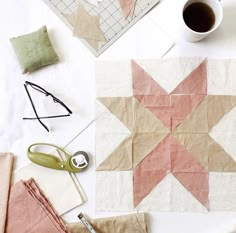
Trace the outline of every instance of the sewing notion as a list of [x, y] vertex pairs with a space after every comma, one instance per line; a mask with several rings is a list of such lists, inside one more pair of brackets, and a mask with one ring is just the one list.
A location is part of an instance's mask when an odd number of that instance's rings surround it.
[[81, 212], [78, 216], [78, 217], [80, 220], [90, 233], [96, 233], [96, 232], [89, 222], [88, 221]]
[[[31, 145], [30, 145], [27, 151], [28, 158], [32, 161], [32, 162], [45, 167], [58, 170], [65, 170], [69, 172], [76, 173], [83, 171], [88, 165], [89, 163], [89, 157], [87, 153], [83, 151], [79, 151], [75, 153], [72, 155], [68, 154], [63, 148], [58, 147], [58, 146], [46, 143], [36, 143]], [[65, 160], [61, 160], [61, 159], [51, 154], [46, 153], [39, 151], [33, 151], [30, 149], [37, 147], [52, 147], [56, 149], [60, 156], [61, 157], [62, 157], [61, 152], [65, 155]]]

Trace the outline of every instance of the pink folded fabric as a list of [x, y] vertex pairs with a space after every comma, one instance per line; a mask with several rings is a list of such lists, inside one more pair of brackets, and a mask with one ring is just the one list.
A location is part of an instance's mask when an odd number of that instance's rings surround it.
[[9, 190], [11, 178], [11, 174], [13, 162], [13, 155], [9, 153], [0, 153], [0, 233], [4, 233], [5, 229], [5, 225], [7, 209], [8, 198], [9, 194]]
[[7, 218], [6, 225], [6, 229], [5, 233], [69, 233], [65, 225], [57, 214], [52, 206], [47, 199], [42, 193], [33, 179], [31, 179], [25, 182], [20, 181], [13, 186], [11, 190], [9, 198]]

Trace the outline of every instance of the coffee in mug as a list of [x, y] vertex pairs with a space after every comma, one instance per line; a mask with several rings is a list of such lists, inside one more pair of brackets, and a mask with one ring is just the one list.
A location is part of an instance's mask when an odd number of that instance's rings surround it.
[[222, 6], [221, 5], [219, 1], [220, 0], [186, 0], [182, 7], [182, 13], [181, 11], [182, 17], [182, 34], [185, 38], [185, 39], [189, 41], [194, 42], [198, 41], [204, 38], [218, 28], [222, 20], [223, 14]]
[[187, 26], [194, 31], [199, 32], [206, 32], [212, 29], [215, 23], [215, 15], [211, 7], [208, 5], [202, 2], [196, 2], [191, 4], [184, 10], [183, 15], [184, 20]]

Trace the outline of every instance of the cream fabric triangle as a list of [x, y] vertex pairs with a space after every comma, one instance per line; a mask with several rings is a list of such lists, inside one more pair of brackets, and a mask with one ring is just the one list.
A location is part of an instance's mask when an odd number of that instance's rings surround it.
[[114, 115], [132, 132], [133, 132], [133, 97], [102, 97], [97, 99]]
[[201, 64], [204, 59], [202, 58], [173, 58], [167, 60], [163, 59], [157, 60], [153, 59], [153, 60], [148, 59], [140, 60], [135, 60], [135, 62], [141, 66], [155, 81], [169, 93], [171, 93], [189, 74]]
[[208, 135], [206, 134], [180, 134], [176, 133], [172, 135], [183, 145], [184, 145], [187, 150], [192, 153], [192, 154], [200, 163], [207, 171], [208, 169], [208, 153], [206, 149], [208, 144]]
[[133, 168], [135, 168], [151, 151], [167, 136], [167, 132], [166, 134], [162, 134], [154, 133], [152, 134], [140, 134], [134, 135], [133, 140]]
[[171, 180], [173, 176], [169, 173], [159, 184], [155, 186], [151, 192], [137, 205], [136, 209], [143, 211], [170, 211], [170, 200], [171, 184]]
[[201, 212], [205, 212], [209, 211], [192, 195], [172, 174], [170, 174], [171, 178], [171, 188], [170, 207], [171, 211], [182, 211], [186, 212], [187, 211]]
[[129, 137], [130, 137], [130, 134], [112, 133], [106, 133], [104, 134], [100, 133], [96, 133], [96, 167], [97, 167], [104, 161], [113, 153], [115, 148], [119, 147], [119, 145]]
[[223, 96], [218, 95], [214, 96], [208, 96], [208, 124], [209, 130], [213, 128], [221, 119], [224, 115], [228, 113], [230, 110], [236, 106], [236, 96]]
[[132, 133], [130, 131], [123, 122], [122, 122], [104, 106], [101, 102], [97, 101], [96, 101], [95, 105], [96, 113], [96, 132], [102, 133], [102, 134], [106, 133], [115, 134], [120, 133], [124, 134], [128, 134]]
[[105, 161], [104, 161], [97, 167], [97, 171], [102, 171], [106, 170], [115, 171], [125, 171], [132, 170], [133, 165], [131, 164], [133, 163], [132, 156], [133, 152], [132, 145], [132, 137], [128, 137], [111, 153]]
[[214, 126], [209, 134], [219, 145], [223, 147], [226, 152], [236, 161], [236, 126], [235, 122], [236, 116], [236, 108], [233, 108], [230, 112], [225, 115], [224, 116], [219, 122], [218, 124]]
[[134, 128], [134, 132], [139, 133], [169, 133], [169, 131], [160, 120], [155, 117], [155, 115], [142, 105], [137, 99], [133, 97], [134, 113], [133, 111]]
[[217, 143], [209, 136], [208, 139], [208, 147], [209, 165], [209, 171], [212, 172], [236, 172], [236, 163], [232, 157]]

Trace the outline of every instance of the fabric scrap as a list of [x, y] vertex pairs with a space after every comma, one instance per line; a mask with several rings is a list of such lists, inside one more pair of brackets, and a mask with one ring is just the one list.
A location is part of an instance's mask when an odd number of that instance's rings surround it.
[[165, 138], [167, 134], [165, 133], [153, 133], [150, 135], [146, 133], [141, 134], [141, 133], [139, 134], [135, 134], [133, 137], [133, 168], [135, 168], [146, 156], [148, 154], [155, 148], [157, 144], [158, 144]]
[[133, 89], [133, 93], [134, 97], [148, 109], [169, 129], [170, 129], [170, 121], [171, 117], [170, 113], [170, 101], [169, 94], [159, 85], [157, 83], [145, 70], [134, 61], [133, 60], [131, 61], [132, 71]]
[[[182, 179], [184, 179], [183, 183], [187, 190], [195, 195], [195, 197], [199, 198], [204, 206], [208, 203], [201, 195], [203, 195], [202, 193], [198, 194], [193, 187], [195, 185], [187, 182], [194, 183], [198, 183], [198, 181], [194, 179], [193, 175], [190, 176], [193, 178], [188, 180], [183, 178], [181, 174], [186, 174], [187, 178], [190, 174], [200, 174], [196, 176], [202, 177], [201, 174], [205, 174], [206, 180], [208, 172], [194, 157], [193, 155], [170, 134], [164, 138], [152, 152], [146, 156], [140, 164], [135, 168], [133, 176], [135, 181], [133, 182], [134, 188], [134, 207], [136, 207], [153, 189], [167, 174], [171, 172], [181, 182]], [[204, 193], [204, 196], [209, 194], [207, 189]], [[208, 204], [206, 207], [208, 208]]]
[[216, 172], [212, 172], [210, 173], [209, 174], [209, 185], [210, 191], [209, 195], [210, 203], [210, 209], [213, 211], [223, 211], [221, 210], [233, 212], [236, 208], [236, 197], [235, 199], [236, 193], [236, 173], [234, 172], [226, 172], [222, 173]]
[[224, 116], [217, 125], [215, 125], [209, 133], [209, 135], [231, 156], [236, 162], [236, 142], [235, 144], [236, 138], [236, 120], [235, 122], [236, 116], [236, 108], [234, 108]]
[[31, 179], [25, 182], [21, 181], [17, 182], [11, 189], [9, 200], [8, 211], [7, 216], [6, 229], [5, 233], [33, 232], [39, 232], [62, 233], [69, 233], [65, 225], [56, 212], [53, 207], [44, 195], [40, 190], [34, 180]]
[[[121, 122], [123, 122], [132, 133], [131, 137], [125, 139], [111, 154], [107, 159], [98, 166], [97, 170], [130, 170], [138, 164], [144, 158], [146, 153], [150, 153], [150, 152], [169, 132], [165, 127], [151, 112], [146, 109], [133, 97], [128, 97], [124, 98], [120, 97], [113, 97], [111, 98], [99, 98], [99, 101], [105, 105]], [[151, 134], [148, 132], [154, 132]], [[142, 146], [146, 144], [146, 147]]]
[[209, 208], [209, 173], [207, 172], [187, 172], [189, 173], [183, 172], [176, 172], [178, 173], [174, 173], [174, 175], [183, 186], [208, 210]]
[[170, 98], [171, 98], [170, 103], [171, 101], [171, 126], [172, 130], [176, 128], [179, 124], [183, 122], [183, 121], [190, 113], [194, 111], [196, 107], [200, 104], [205, 97], [205, 95], [171, 95]]
[[[70, 174], [64, 171], [55, 170], [46, 168], [32, 163], [31, 163], [19, 169], [18, 169], [13, 172], [12, 183], [14, 184], [21, 180], [27, 180], [31, 178], [35, 178], [34, 179], [40, 187], [44, 193], [46, 193], [49, 200], [52, 204], [56, 210], [59, 215], [61, 215], [78, 206], [82, 204], [86, 201], [84, 192], [81, 186], [71, 178]], [[67, 190], [67, 192], [64, 191]]]
[[174, 131], [176, 133], [208, 133], [208, 127], [207, 108], [207, 98], [205, 98], [197, 107], [194, 111], [187, 116], [184, 120]]
[[118, 146], [109, 156], [109, 157], [102, 162], [97, 168], [97, 171], [102, 171], [106, 170], [115, 171], [115, 170], [122, 171], [126, 171], [131, 170], [137, 166], [146, 156], [148, 154], [153, 150], [155, 146], [165, 138], [166, 134], [162, 134], [154, 133], [151, 135], [145, 134], [136, 134], [131, 136], [127, 138], [123, 141]]
[[171, 94], [207, 94], [207, 63], [205, 59], [203, 62], [186, 77], [184, 81], [179, 84]]
[[173, 173], [180, 172], [186, 173], [193, 172], [207, 172], [203, 166], [195, 159], [189, 151], [172, 136], [169, 138], [170, 142], [170, 156], [171, 162], [170, 160], [171, 165], [171, 169]]
[[[207, 83], [206, 78], [206, 62], [201, 63], [186, 79], [182, 81], [176, 89], [170, 94], [167, 93], [147, 72], [134, 61], [132, 59], [131, 63], [132, 69], [133, 91], [134, 97], [156, 116], [167, 128], [172, 130], [178, 126], [186, 117], [189, 114], [201, 103], [204, 98], [206, 94]], [[177, 89], [179, 89], [183, 92], [180, 96]]]
[[[116, 216], [107, 218], [94, 219], [90, 219], [89, 222], [95, 230], [96, 232], [101, 233], [131, 233], [146, 233], [148, 232], [147, 228], [148, 222], [147, 218], [147, 214], [143, 213], [139, 213], [137, 214], [132, 214], [120, 216]], [[81, 223], [68, 223], [67, 226], [71, 233], [87, 233], [88, 231], [85, 226]]]
[[132, 17], [135, 9], [136, 1], [138, 0], [119, 0], [120, 6], [125, 17], [126, 19], [129, 15], [130, 16]]
[[152, 95], [159, 96], [164, 95], [168, 95], [168, 93], [154, 80], [153, 79], [144, 69], [133, 60], [131, 62], [132, 70], [133, 88], [133, 92], [134, 96], [138, 96], [140, 95], [145, 96]]
[[97, 171], [109, 170], [113, 171], [117, 170], [122, 171], [122, 170], [126, 171], [128, 170], [132, 170], [132, 137], [128, 137], [123, 141], [121, 143], [109, 156], [109, 157], [98, 166]]
[[161, 121], [154, 116], [151, 112], [144, 107], [133, 97], [111, 97], [109, 98], [99, 98], [98, 100], [107, 107], [110, 111], [112, 113], [122, 122], [123, 122], [131, 132], [136, 133], [154, 132], [157, 133], [167, 133], [168, 131]]
[[102, 210], [106, 210], [111, 207], [113, 209], [115, 209], [121, 211], [131, 211], [133, 208], [133, 172], [131, 171], [112, 171], [114, 172], [106, 171], [98, 171], [96, 177], [96, 209]]
[[112, 97], [108, 98], [98, 98], [98, 102], [99, 101], [113, 114], [132, 132], [133, 130], [133, 121], [134, 123], [133, 114], [133, 98], [131, 97]]
[[236, 162], [222, 147], [209, 136], [208, 137], [208, 149], [207, 147], [208, 153], [209, 167], [209, 171], [214, 172], [236, 172]]
[[188, 189], [172, 174], [170, 174], [171, 180], [170, 188], [171, 192], [170, 193], [170, 201], [169, 210], [175, 212], [194, 212], [206, 212], [210, 211], [192, 194], [194, 193], [189, 192], [190, 186]]
[[11, 174], [13, 163], [13, 155], [10, 153], [0, 153], [0, 233], [4, 233], [5, 231], [5, 225], [7, 213], [7, 208], [9, 195], [9, 191], [11, 180]]
[[189, 133], [189, 134], [186, 133], [182, 134], [176, 133], [172, 135], [190, 152], [191, 152], [192, 156], [207, 170], [208, 170], [208, 150], [206, 149], [208, 146], [208, 135], [200, 134], [193, 134]]
[[161, 95], [157, 97], [156, 96], [148, 95], [139, 95], [134, 97], [142, 104], [151, 112], [167, 127], [167, 129], [171, 130], [171, 115], [170, 100], [170, 96], [166, 95]]
[[80, 38], [84, 38], [93, 48], [98, 49], [99, 42], [105, 42], [107, 41], [103, 31], [101, 30], [100, 25], [100, 17], [98, 16], [94, 16], [89, 14], [83, 6], [79, 5], [78, 10], [75, 17], [74, 18], [70, 17], [69, 21], [73, 22], [74, 27], [73, 34], [75, 36]]
[[136, 207], [152, 190], [158, 183], [160, 183], [163, 178], [168, 174], [171, 169], [170, 162], [170, 153], [169, 136], [167, 136], [152, 152], [148, 154], [140, 164], [134, 169], [133, 178], [134, 200], [134, 207]]
[[208, 124], [209, 130], [213, 128], [222, 118], [222, 117], [236, 106], [236, 96], [215, 96], [211, 95], [207, 97], [208, 99], [208, 106], [207, 110], [208, 116]]

